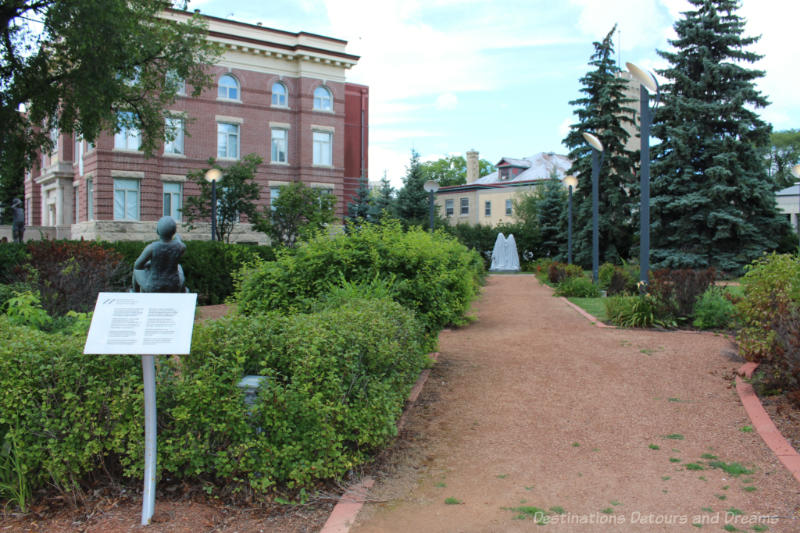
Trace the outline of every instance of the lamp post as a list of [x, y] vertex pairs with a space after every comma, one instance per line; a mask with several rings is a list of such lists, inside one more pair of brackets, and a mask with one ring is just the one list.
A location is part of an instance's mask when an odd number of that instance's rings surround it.
[[212, 241], [216, 240], [216, 228], [217, 216], [216, 211], [217, 207], [216, 190], [216, 182], [222, 178], [222, 173], [219, 169], [211, 168], [205, 174], [205, 180], [211, 183], [211, 239]]
[[[640, 126], [641, 154], [640, 164], [641, 170], [640, 187], [640, 286], [644, 291], [649, 281], [649, 249], [650, 245], [649, 224], [649, 211], [650, 193], [649, 189], [650, 173], [650, 127], [652, 123], [653, 113], [658, 104], [660, 93], [658, 84], [653, 75], [627, 61], [626, 66], [628, 70], [640, 85]], [[650, 93], [655, 94], [655, 104], [651, 110], [650, 106]]]
[[439, 189], [439, 185], [437, 181], [433, 180], [429, 180], [424, 183], [423, 189], [429, 193], [429, 214], [430, 232], [432, 233], [434, 229], [434, 195]]
[[599, 172], [602, 165], [604, 153], [604, 148], [601, 142], [595, 135], [585, 132], [581, 134], [587, 142], [592, 148], [592, 219], [593, 223], [592, 236], [592, 277], [593, 283], [597, 284], [598, 280], [599, 246], [599, 224], [598, 220], [599, 190]]
[[[791, 172], [794, 176], [800, 180], [800, 163], [792, 167]], [[800, 246], [800, 209], [797, 216], [797, 229], [798, 233], [799, 245]], [[798, 181], [798, 196], [800, 199], [800, 181]], [[799, 210], [800, 208], [800, 202], [799, 204]], [[799, 254], [800, 252], [800, 247], [799, 248]]]
[[573, 255], [572, 254], [572, 198], [573, 190], [577, 185], [577, 178], [572, 175], [564, 177], [564, 182], [568, 188], [568, 264], [572, 264]]

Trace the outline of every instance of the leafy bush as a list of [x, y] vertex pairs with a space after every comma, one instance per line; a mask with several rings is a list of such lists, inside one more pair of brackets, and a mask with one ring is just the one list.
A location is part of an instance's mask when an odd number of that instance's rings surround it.
[[659, 302], [650, 295], [640, 295], [638, 296], [618, 296], [610, 297], [605, 300], [606, 310], [609, 321], [613, 324], [623, 327], [632, 327], [645, 328], [655, 326], [674, 327], [675, 323], [670, 317], [664, 315]]
[[17, 243], [0, 243], [0, 284], [7, 284], [15, 282], [20, 279], [19, 267], [29, 262], [30, 256], [27, 251], [26, 245]]
[[650, 294], [654, 296], [665, 309], [667, 314], [677, 318], [688, 319], [692, 315], [698, 298], [713, 284], [715, 277], [715, 271], [712, 267], [704, 270], [682, 269], [672, 270], [662, 269], [651, 272], [649, 288]]
[[19, 461], [29, 487], [34, 490], [45, 485], [53, 485], [70, 491], [86, 476], [94, 472], [119, 472], [123, 464], [136, 460], [141, 461], [142, 427], [141, 366], [137, 357], [82, 355], [84, 338], [42, 332], [31, 328], [12, 324], [7, 317], [0, 316], [0, 401], [0, 437], [14, 446], [14, 459]]
[[[196, 325], [191, 354], [180, 358], [157, 357], [157, 382], [160, 474], [177, 479], [200, 479], [228, 487], [250, 486], [263, 491], [279, 483], [298, 488], [311, 486], [316, 480], [342, 476], [395, 434], [395, 424], [409, 389], [428, 360], [421, 346], [422, 328], [412, 312], [387, 299], [361, 299], [316, 313], [290, 316], [237, 316]], [[142, 478], [143, 464], [141, 364], [138, 357], [82, 355], [84, 337], [47, 333], [12, 323], [0, 315], [0, 462], [0, 483], [4, 498], [13, 497], [5, 487], [21, 479], [27, 484], [27, 493], [49, 484], [69, 493], [97, 475]], [[251, 373], [268, 377], [254, 406], [248, 407], [237, 384], [243, 375]], [[24, 475], [15, 474], [12, 462], [17, 461]]]
[[342, 280], [355, 283], [370, 282], [376, 278], [393, 279], [395, 300], [415, 312], [430, 333], [450, 324], [461, 324], [484, 274], [482, 262], [476, 253], [468, 250], [454, 239], [440, 232], [431, 234], [416, 227], [405, 233], [397, 222], [391, 222], [381, 226], [366, 224], [357, 231], [332, 237], [321, 236], [299, 246], [292, 254], [280, 253], [276, 261], [264, 262], [250, 268], [245, 268], [238, 274], [236, 298], [240, 312], [247, 314], [262, 314], [270, 311], [303, 312], [313, 308], [314, 302]]
[[598, 286], [593, 284], [591, 280], [582, 276], [580, 277], [569, 277], [565, 279], [557, 285], [555, 292], [556, 296], [573, 297], [600, 297], [600, 290]]
[[726, 295], [725, 291], [717, 287], [709, 287], [697, 302], [693, 315], [694, 317], [693, 326], [702, 329], [719, 329], [731, 327], [735, 313], [735, 306]]
[[[247, 479], [252, 486], [262, 491], [277, 483], [306, 487], [315, 480], [341, 476], [395, 434], [395, 421], [402, 409], [406, 395], [427, 360], [419, 343], [422, 328], [410, 312], [391, 300], [353, 300], [339, 307], [308, 315], [235, 316], [200, 325], [195, 333], [192, 355], [182, 358], [183, 366], [170, 374], [170, 395], [161, 432], [167, 444], [159, 447], [159, 465], [178, 476], [210, 475], [220, 480]], [[248, 415], [236, 383], [245, 372], [267, 376], [267, 385], [261, 388], [257, 404]]]
[[744, 292], [744, 298], [737, 306], [742, 325], [737, 338], [741, 355], [748, 361], [770, 361], [775, 353], [777, 347], [776, 336], [774, 327], [781, 315], [790, 311], [800, 300], [800, 261], [796, 256], [772, 253], [756, 260], [748, 267], [741, 281]]
[[53, 241], [43, 240], [27, 242], [27, 247], [30, 254], [30, 267], [26, 273], [26, 280], [38, 291], [43, 308], [52, 316], [63, 316], [70, 310], [85, 312], [93, 309], [98, 292], [121, 290], [126, 286], [128, 270], [121, 255], [94, 242], [76, 241]]
[[607, 291], [608, 296], [629, 293], [636, 293], [636, 276], [634, 276], [631, 269], [627, 265], [623, 266], [619, 266], [609, 263], [605, 263], [599, 267], [598, 278], [598, 282], [601, 288]]
[[[275, 258], [274, 248], [267, 246], [259, 246], [244, 244], [230, 244], [218, 241], [200, 241], [191, 240], [183, 242], [188, 248], [180, 261], [187, 281], [187, 287], [193, 292], [198, 292], [198, 305], [213, 305], [223, 303], [234, 291], [233, 274], [244, 265], [258, 259], [271, 260]], [[105, 247], [115, 250], [124, 256], [128, 268], [132, 269], [134, 263], [148, 243], [141, 241], [118, 241], [100, 243]]]
[[775, 350], [772, 359], [767, 367], [761, 367], [762, 386], [766, 385], [773, 390], [777, 389], [785, 392], [788, 399], [797, 406], [800, 406], [800, 307], [794, 302], [789, 308], [780, 309], [772, 328], [775, 333]]
[[567, 264], [554, 261], [548, 265], [548, 280], [554, 284], [559, 284], [564, 280], [571, 277], [579, 277], [583, 276], [583, 272], [580, 266], [572, 264]]

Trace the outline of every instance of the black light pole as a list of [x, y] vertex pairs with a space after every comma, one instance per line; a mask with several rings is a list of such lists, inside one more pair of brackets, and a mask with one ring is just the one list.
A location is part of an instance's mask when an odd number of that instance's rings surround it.
[[434, 230], [434, 196], [439, 188], [439, 184], [434, 180], [429, 180], [424, 183], [423, 189], [429, 193], [429, 225], [431, 234]]
[[599, 256], [599, 172], [603, 161], [604, 149], [600, 140], [595, 136], [589, 133], [583, 132], [583, 137], [592, 148], [592, 219], [593, 223], [592, 240], [592, 282], [598, 284]]
[[572, 264], [573, 255], [572, 254], [572, 198], [573, 190], [577, 185], [577, 177], [570, 175], [564, 178], [564, 182], [568, 187], [568, 264]]
[[217, 215], [216, 211], [217, 207], [216, 190], [216, 183], [222, 176], [220, 169], [212, 168], [207, 171], [204, 178], [211, 183], [211, 237], [212, 242], [216, 240], [216, 229]]
[[[791, 171], [794, 176], [800, 180], [800, 164], [793, 166]], [[797, 219], [797, 228], [799, 244], [799, 248], [798, 249], [800, 254], [800, 211], [799, 209]], [[798, 181], [798, 197], [800, 200], [800, 181]], [[800, 209], [800, 202], [798, 205]]]
[[[641, 290], [645, 292], [649, 279], [649, 260], [650, 238], [649, 218], [650, 190], [650, 129], [655, 108], [658, 104], [660, 93], [658, 84], [653, 76], [628, 61], [625, 66], [640, 85], [640, 125], [641, 153], [640, 164], [641, 169], [640, 186], [640, 284]], [[650, 93], [655, 94], [655, 101], [654, 108], [650, 108]]]

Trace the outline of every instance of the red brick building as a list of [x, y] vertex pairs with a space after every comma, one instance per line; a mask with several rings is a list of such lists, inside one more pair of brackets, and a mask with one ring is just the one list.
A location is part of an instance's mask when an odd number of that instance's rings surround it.
[[[27, 175], [25, 183], [27, 226], [39, 226], [52, 237], [123, 240], [154, 238], [154, 222], [167, 213], [179, 219], [184, 197], [199, 193], [195, 185], [185, 180], [187, 172], [205, 167], [210, 156], [224, 164], [255, 152], [264, 160], [255, 177], [263, 190], [259, 202], [265, 207], [279, 192], [279, 186], [295, 181], [327, 190], [337, 197], [336, 212], [342, 218], [362, 176], [368, 179], [368, 90], [366, 86], [346, 82], [344, 73], [360, 59], [345, 52], [346, 41], [302, 32], [294, 33], [207, 16], [210, 39], [224, 45], [224, 54], [210, 70], [216, 82], [195, 99], [189, 86], [169, 109], [187, 117], [170, 125], [180, 132], [175, 141], [166, 143], [149, 159], [139, 149], [138, 131], [102, 134], [93, 145], [69, 135], [53, 133], [57, 141], [53, 154], [42, 155], [41, 166]], [[264, 242], [265, 236], [251, 232], [248, 224], [240, 224], [232, 240]], [[187, 238], [210, 238], [208, 228], [199, 226], [193, 233], [179, 229]], [[185, 12], [169, 11], [165, 16], [184, 17]]]

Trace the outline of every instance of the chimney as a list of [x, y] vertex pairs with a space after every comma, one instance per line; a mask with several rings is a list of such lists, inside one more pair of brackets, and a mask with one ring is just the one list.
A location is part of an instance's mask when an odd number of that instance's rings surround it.
[[473, 183], [480, 178], [479, 161], [479, 153], [473, 149], [466, 152], [466, 172], [467, 170], [466, 183], [469, 184]]

